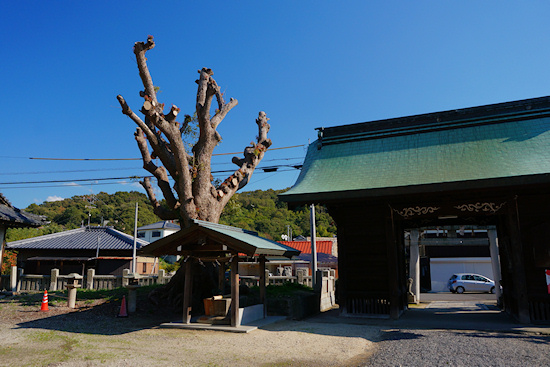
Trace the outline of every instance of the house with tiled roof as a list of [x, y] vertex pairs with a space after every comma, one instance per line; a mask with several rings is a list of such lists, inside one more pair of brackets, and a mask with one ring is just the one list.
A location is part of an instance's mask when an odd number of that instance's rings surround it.
[[44, 216], [35, 215], [16, 208], [0, 193], [0, 269], [1, 267], [5, 245], [6, 229], [12, 228], [39, 227], [48, 223], [49, 223]]
[[[7, 243], [7, 249], [18, 251], [18, 267], [23, 268], [26, 274], [50, 274], [51, 269], [55, 268], [59, 269], [62, 276], [71, 273], [85, 274], [88, 268], [94, 268], [97, 275], [122, 275], [123, 269], [131, 269], [132, 265], [134, 245], [134, 237], [119, 231], [111, 227], [84, 227], [80, 228]], [[148, 274], [156, 272], [154, 257], [138, 256], [136, 263], [136, 271], [141, 274]], [[136, 251], [142, 250], [149, 242], [136, 238]]]
[[[336, 238], [324, 238], [322, 237], [316, 240], [317, 263], [319, 269], [327, 268], [338, 270], [337, 244]], [[300, 254], [293, 259], [305, 262], [305, 266], [309, 267], [312, 260], [312, 251], [310, 238], [308, 236], [306, 241], [278, 241], [278, 242], [290, 247], [294, 248], [300, 251]]]

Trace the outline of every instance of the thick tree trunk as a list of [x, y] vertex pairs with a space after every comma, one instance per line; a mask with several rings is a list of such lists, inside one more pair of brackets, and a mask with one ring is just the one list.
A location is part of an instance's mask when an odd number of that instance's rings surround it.
[[[204, 308], [202, 300], [218, 294], [225, 294], [225, 289], [219, 290], [218, 276], [219, 272], [218, 267], [215, 263], [205, 263], [202, 265], [198, 263], [193, 263], [192, 271], [193, 273], [192, 315], [204, 314]], [[166, 307], [177, 313], [181, 312], [183, 305], [183, 295], [185, 279], [185, 267], [183, 263], [182, 265], [168, 283], [151, 291], [148, 297], [151, 302], [160, 307]]]
[[[235, 157], [231, 160], [239, 168], [218, 186], [214, 186], [211, 171], [211, 160], [214, 149], [223, 140], [216, 129], [226, 116], [239, 102], [231, 97], [229, 103], [225, 101], [223, 93], [213, 77], [213, 70], [206, 68], [198, 69], [199, 76], [195, 111], [198, 123], [199, 133], [198, 141], [188, 152], [182, 138], [187, 122], [176, 122], [180, 109], [173, 104], [168, 113], [164, 114], [164, 105], [157, 100], [156, 89], [147, 65], [145, 53], [156, 46], [152, 36], [148, 36], [147, 42], [136, 42], [133, 49], [144, 90], [140, 91], [143, 102], [140, 111], [144, 115], [143, 119], [133, 112], [121, 95], [116, 96], [124, 113], [138, 126], [134, 135], [141, 154], [144, 168], [155, 178], [165, 200], [165, 207], [157, 199], [150, 178], [146, 177], [141, 183], [145, 190], [153, 206], [155, 214], [164, 220], [175, 219], [179, 220], [181, 228], [186, 228], [196, 219], [217, 223], [224, 207], [235, 193], [248, 183], [255, 169], [272, 143], [267, 137], [270, 127], [265, 111], [259, 112], [256, 122], [259, 131], [256, 141], [244, 149], [242, 158]], [[181, 306], [183, 289], [183, 271], [178, 271], [169, 283], [153, 292], [150, 297], [157, 302], [169, 303], [177, 309]], [[211, 263], [194, 273], [194, 299], [199, 301], [212, 295], [212, 279], [216, 279], [218, 271], [213, 271]], [[174, 185], [170, 183], [169, 176], [173, 179]], [[216, 108], [211, 108], [214, 101]]]

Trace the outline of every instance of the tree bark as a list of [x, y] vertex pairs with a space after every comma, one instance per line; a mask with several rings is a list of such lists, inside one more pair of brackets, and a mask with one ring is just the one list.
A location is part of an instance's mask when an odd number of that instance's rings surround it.
[[[164, 207], [157, 198], [151, 180], [147, 178], [140, 182], [144, 188], [153, 206], [155, 214], [164, 220], [177, 219], [182, 228], [189, 227], [194, 219], [198, 219], [217, 223], [225, 206], [233, 195], [248, 183], [255, 169], [272, 143], [267, 137], [270, 127], [265, 111], [259, 112], [256, 122], [258, 129], [257, 140], [244, 149], [242, 158], [235, 157], [231, 160], [239, 167], [236, 171], [216, 187], [212, 184], [211, 160], [214, 149], [222, 139], [216, 128], [239, 102], [231, 97], [227, 103], [220, 88], [213, 77], [213, 71], [207, 67], [197, 71], [199, 75], [195, 107], [199, 131], [199, 138], [189, 153], [186, 149], [182, 137], [187, 123], [176, 122], [180, 109], [173, 104], [168, 113], [164, 114], [164, 103], [159, 103], [155, 87], [147, 65], [146, 52], [154, 48], [155, 44], [153, 37], [149, 35], [146, 42], [135, 42], [134, 50], [139, 73], [144, 89], [138, 94], [144, 99], [140, 110], [143, 118], [134, 113], [121, 95], [116, 96], [124, 114], [129, 117], [137, 126], [134, 136], [142, 157], [144, 169], [154, 176], [166, 202]], [[182, 301], [184, 274], [179, 270], [168, 284], [156, 290], [151, 296], [166, 300], [173, 305], [179, 307]], [[213, 102], [217, 105], [212, 115], [211, 111]], [[169, 177], [174, 181], [172, 186]]]
[[[161, 219], [179, 219], [182, 227], [188, 227], [194, 218], [217, 223], [224, 207], [237, 190], [245, 186], [272, 142], [266, 137], [270, 127], [265, 112], [260, 112], [256, 121], [258, 128], [258, 135], [256, 142], [245, 148], [241, 159], [236, 157], [232, 160], [239, 168], [216, 188], [212, 183], [211, 160], [214, 149], [222, 139], [216, 129], [226, 116], [239, 102], [231, 97], [227, 103], [219, 86], [213, 77], [213, 71], [206, 67], [198, 71], [196, 109], [200, 137], [190, 152], [186, 151], [182, 138], [183, 125], [176, 121], [180, 109], [173, 104], [168, 113], [164, 115], [164, 104], [158, 102], [155, 87], [147, 65], [146, 52], [154, 48], [155, 44], [152, 36], [148, 36], [147, 42], [136, 42], [133, 49], [144, 90], [139, 93], [144, 100], [140, 111], [144, 115], [143, 119], [133, 112], [121, 95], [117, 96], [123, 112], [138, 126], [134, 135], [143, 160], [143, 167], [155, 177], [158, 186], [166, 201], [166, 207], [161, 206], [148, 179], [141, 182], [157, 214]], [[217, 107], [212, 116], [211, 111], [214, 98]], [[161, 166], [153, 162], [156, 157], [160, 160]], [[169, 176], [174, 180], [173, 186], [170, 185]]]

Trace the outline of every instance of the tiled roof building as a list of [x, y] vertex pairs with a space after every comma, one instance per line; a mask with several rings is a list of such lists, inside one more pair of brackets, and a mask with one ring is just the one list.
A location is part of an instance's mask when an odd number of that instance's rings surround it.
[[[60, 268], [60, 274], [79, 273], [85, 273], [86, 268], [96, 268], [96, 274], [105, 274], [122, 275], [122, 270], [126, 268], [131, 269], [134, 237], [110, 227], [84, 227], [80, 228], [7, 243], [7, 248], [18, 252], [18, 266], [25, 269], [26, 274], [48, 274], [52, 268]], [[146, 259], [138, 259], [136, 271], [140, 273], [147, 273], [151, 270], [148, 265], [143, 266], [139, 264], [148, 264], [152, 266], [153, 262]], [[140, 250], [147, 245], [147, 241], [136, 239], [136, 250]]]

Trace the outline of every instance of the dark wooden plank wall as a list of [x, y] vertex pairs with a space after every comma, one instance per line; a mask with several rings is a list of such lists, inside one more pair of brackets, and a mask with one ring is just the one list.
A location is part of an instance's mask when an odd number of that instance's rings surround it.
[[[390, 315], [390, 299], [393, 291], [395, 309], [402, 310], [404, 306], [402, 300], [394, 297], [401, 297], [401, 291], [397, 292], [389, 286], [393, 278], [395, 283], [404, 283], [399, 280], [404, 276], [395, 267], [404, 259], [397, 254], [403, 247], [394, 248], [388, 251], [391, 240], [390, 236], [393, 230], [388, 205], [363, 204], [328, 206], [329, 212], [337, 223], [338, 232], [339, 270], [339, 300], [346, 310], [342, 312], [383, 314]], [[394, 256], [393, 261], [389, 261], [389, 256]], [[391, 246], [397, 246], [393, 242]]]
[[520, 228], [520, 232], [523, 249], [522, 255], [524, 263], [525, 283], [525, 287], [531, 322], [535, 322], [550, 323], [550, 297], [546, 283], [545, 269], [550, 269], [550, 194], [543, 195], [539, 193], [535, 195], [524, 195], [517, 198], [518, 213]]

